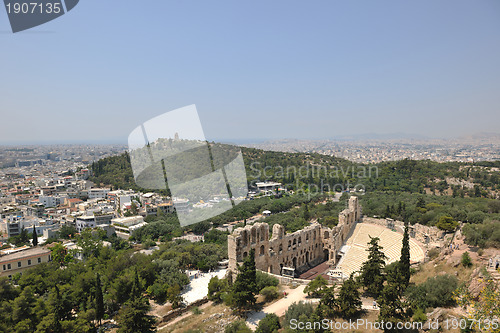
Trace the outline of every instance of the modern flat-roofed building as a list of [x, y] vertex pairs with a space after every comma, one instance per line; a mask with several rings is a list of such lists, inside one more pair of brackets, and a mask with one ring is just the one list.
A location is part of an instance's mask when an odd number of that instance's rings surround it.
[[10, 252], [8, 251], [3, 251], [3, 253], [8, 253], [0, 256], [0, 276], [7, 276], [10, 278], [14, 275], [39, 264], [44, 263], [51, 261], [51, 251], [44, 247], [36, 247], [16, 251], [16, 250]]
[[93, 215], [91, 216], [81, 216], [76, 218], [76, 228], [78, 232], [82, 232], [84, 229], [91, 228], [95, 228], [96, 226], [96, 222], [94, 217]]
[[133, 231], [146, 225], [147, 225], [142, 216], [132, 216], [130, 217], [116, 218], [111, 221], [113, 225], [118, 236], [123, 236], [130, 235]]
[[257, 182], [255, 185], [257, 188], [259, 192], [273, 191], [281, 186], [281, 183], [273, 182]]
[[91, 199], [106, 199], [107, 195], [110, 191], [108, 188], [93, 188], [88, 190], [88, 198]]

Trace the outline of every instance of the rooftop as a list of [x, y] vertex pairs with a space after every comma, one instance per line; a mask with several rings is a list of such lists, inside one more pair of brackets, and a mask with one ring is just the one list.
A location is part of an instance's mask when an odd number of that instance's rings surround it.
[[50, 253], [51, 251], [43, 247], [33, 247], [35, 248], [31, 248], [13, 253], [5, 255], [0, 257], [0, 263], [8, 261], [20, 259], [32, 256], [38, 256]]

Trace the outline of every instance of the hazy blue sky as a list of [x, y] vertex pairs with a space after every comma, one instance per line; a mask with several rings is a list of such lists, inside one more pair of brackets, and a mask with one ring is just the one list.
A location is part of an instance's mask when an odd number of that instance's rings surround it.
[[124, 1], [82, 0], [71, 12], [42, 26], [16, 34], [11, 34], [5, 10], [0, 9], [0, 105], [1, 115], [0, 142], [103, 141], [126, 142], [127, 136], [136, 126], [157, 115], [187, 105], [196, 104], [207, 137], [211, 139], [286, 138], [325, 138], [353, 133], [382, 133], [405, 132], [433, 136], [453, 136], [471, 132], [500, 132], [500, 1], [443, 0], [413, 1], [317, 1], [164, 0]]

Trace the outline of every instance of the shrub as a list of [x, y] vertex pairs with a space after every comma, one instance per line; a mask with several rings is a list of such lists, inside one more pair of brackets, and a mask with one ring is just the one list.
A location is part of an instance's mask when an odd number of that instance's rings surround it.
[[482, 223], [486, 217], [486, 213], [485, 213], [481, 211], [472, 211], [474, 212], [470, 212], [467, 216], [467, 220], [469, 223], [478, 224]]
[[278, 332], [278, 331], [281, 327], [278, 316], [273, 313], [269, 313], [271, 314], [266, 314], [266, 316], [260, 321], [258, 326], [255, 332], [258, 333], [273, 333]]
[[225, 333], [252, 333], [252, 330], [246, 325], [245, 321], [241, 320], [237, 320], [229, 324], [225, 329]]
[[432, 248], [432, 249], [428, 251], [428, 256], [430, 260], [433, 260], [434, 259], [439, 255], [440, 251], [438, 248]]
[[261, 290], [265, 288], [265, 287], [272, 286], [276, 287], [279, 283], [278, 279], [272, 276], [257, 270], [256, 275], [257, 290]]
[[203, 313], [203, 311], [198, 307], [193, 307], [191, 310], [191, 312], [195, 315], [199, 315]]
[[292, 303], [287, 310], [285, 314], [285, 325], [287, 325], [288, 326], [291, 320], [294, 319], [299, 320], [301, 316], [302, 317], [306, 317], [308, 318], [313, 314], [314, 310], [312, 304], [300, 301], [299, 303]]
[[458, 288], [458, 279], [454, 276], [448, 274], [444, 275], [440, 275], [430, 278], [425, 282], [416, 286], [410, 286], [407, 291], [407, 296], [414, 310], [418, 308], [425, 310], [430, 307], [434, 308], [437, 307], [444, 307], [453, 305], [455, 302], [453, 296], [454, 291]]
[[412, 318], [414, 322], [422, 322], [422, 323], [427, 321], [427, 317], [423, 310], [420, 308], [418, 308], [415, 312]]
[[472, 261], [468, 252], [467, 251], [462, 254], [461, 263], [464, 267], [471, 267], [472, 265]]
[[267, 286], [260, 291], [260, 294], [264, 296], [265, 297], [265, 301], [268, 302], [278, 298], [279, 296], [278, 288], [274, 286]]
[[494, 221], [488, 221], [481, 224], [468, 224], [464, 225], [463, 229], [463, 233], [465, 237], [465, 242], [470, 245], [477, 246], [482, 248], [489, 247], [495, 247], [500, 248], [500, 221], [492, 220]]

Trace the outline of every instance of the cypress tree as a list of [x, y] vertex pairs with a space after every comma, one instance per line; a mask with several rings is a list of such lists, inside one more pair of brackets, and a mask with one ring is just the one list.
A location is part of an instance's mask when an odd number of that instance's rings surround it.
[[54, 320], [51, 326], [52, 332], [57, 333], [61, 333], [63, 332], [61, 324], [64, 315], [63, 314], [64, 309], [63, 307], [62, 300], [61, 298], [59, 289], [57, 285], [55, 285], [55, 295], [52, 306], [52, 309], [54, 316], [53, 318]]
[[35, 225], [33, 225], [32, 242], [32, 244], [35, 248], [38, 244], [38, 237], [36, 231]]
[[405, 221], [405, 228], [402, 243], [401, 255], [399, 265], [400, 270], [399, 274], [401, 279], [402, 288], [405, 290], [408, 287], [410, 279], [410, 256], [409, 233], [409, 223]]
[[141, 289], [140, 282], [137, 270], [137, 268], [135, 268], [134, 280], [133, 283], [131, 291], [131, 298], [133, 299], [140, 298], [141, 296]]
[[100, 277], [99, 273], [97, 273], [96, 280], [95, 300], [96, 304], [96, 319], [99, 323], [100, 326], [102, 320], [104, 316], [104, 305], [102, 289]]

